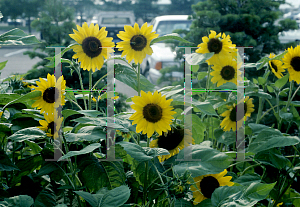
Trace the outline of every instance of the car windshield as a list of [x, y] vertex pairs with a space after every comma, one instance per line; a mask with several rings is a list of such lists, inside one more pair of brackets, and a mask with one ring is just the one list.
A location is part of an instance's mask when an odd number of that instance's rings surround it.
[[174, 30], [178, 29], [189, 30], [190, 26], [192, 22], [191, 20], [179, 20], [177, 21], [163, 21], [159, 22], [158, 27], [157, 25], [156, 33], [160, 35], [161, 36], [172, 33]]
[[131, 24], [130, 18], [120, 17], [104, 17], [102, 20], [101, 24]]

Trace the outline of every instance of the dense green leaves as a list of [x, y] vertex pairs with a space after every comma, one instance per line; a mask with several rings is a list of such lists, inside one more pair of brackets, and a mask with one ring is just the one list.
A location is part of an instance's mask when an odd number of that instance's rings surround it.
[[106, 139], [106, 134], [103, 130], [103, 128], [96, 126], [87, 126], [79, 129], [77, 133], [70, 133], [66, 134], [66, 141], [68, 142], [87, 141], [99, 141], [105, 139]]
[[27, 195], [20, 195], [18, 196], [11, 197], [9, 198], [5, 198], [4, 201], [1, 201], [0, 204], [1, 207], [7, 206], [20, 207], [31, 207], [34, 203], [34, 199]]
[[13, 164], [9, 158], [5, 153], [5, 152], [1, 150], [0, 153], [0, 171], [6, 171], [19, 170], [17, 166]]

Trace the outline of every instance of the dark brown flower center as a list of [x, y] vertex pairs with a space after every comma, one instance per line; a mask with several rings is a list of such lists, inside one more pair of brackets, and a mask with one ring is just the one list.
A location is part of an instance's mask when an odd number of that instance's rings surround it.
[[243, 118], [247, 111], [247, 105], [248, 104], [244, 103], [244, 114], [241, 113], [237, 114], [236, 115], [237, 109], [237, 107], [241, 107], [241, 104], [243, 103], [241, 103], [239, 104], [233, 108], [230, 114], [230, 120], [235, 122], [241, 120]]
[[84, 52], [87, 56], [92, 58], [97, 57], [100, 53], [101, 55], [102, 47], [100, 40], [95, 37], [88, 37], [84, 39], [82, 43], [82, 47]]
[[215, 177], [211, 176], [206, 176], [208, 177], [204, 177], [200, 182], [200, 186], [201, 192], [206, 198], [211, 198], [212, 194], [215, 190], [215, 189], [219, 187], [220, 185], [218, 181]]
[[278, 70], [277, 66], [272, 62], [274, 61], [271, 61], [271, 66], [275, 71], [276, 73]]
[[162, 115], [162, 109], [159, 105], [151, 103], [152, 104], [147, 104], [143, 109], [143, 115], [145, 119], [149, 122], [155, 123], [159, 121], [160, 119], [161, 121]]
[[295, 56], [297, 57], [293, 57], [291, 60], [291, 63], [290, 64], [293, 68], [295, 71], [299, 72], [300, 70], [300, 56]]
[[220, 53], [222, 49], [222, 43], [219, 39], [215, 38], [212, 38], [212, 40], [211, 38], [207, 44], [208, 49], [210, 52], [214, 52], [216, 54]]
[[48, 132], [50, 129], [50, 134], [54, 135], [54, 131], [55, 123], [53, 121], [49, 123], [48, 126]]
[[235, 69], [231, 66], [224, 66], [221, 71], [221, 75], [223, 79], [228, 81], [233, 79], [235, 76]]
[[46, 89], [43, 94], [43, 100], [47, 102], [48, 103], [54, 103], [57, 98], [58, 100], [59, 95], [59, 91], [54, 87], [50, 87]]
[[133, 50], [137, 51], [141, 51], [145, 48], [147, 44], [147, 40], [145, 36], [141, 35], [135, 35], [131, 38], [130, 43], [130, 44]]
[[184, 138], [184, 129], [180, 129], [174, 128], [173, 130], [168, 132], [166, 135], [163, 132], [162, 136], [160, 136], [159, 135], [157, 144], [159, 148], [163, 148], [167, 150], [172, 150], [176, 148], [181, 142]]

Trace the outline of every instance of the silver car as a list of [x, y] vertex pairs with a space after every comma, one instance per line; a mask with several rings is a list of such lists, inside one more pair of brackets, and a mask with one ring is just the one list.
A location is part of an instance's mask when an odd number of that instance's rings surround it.
[[[151, 46], [153, 50], [153, 54], [151, 56], [147, 55], [145, 59], [141, 65], [141, 72], [148, 80], [154, 84], [157, 84], [157, 80], [161, 77], [160, 69], [168, 67], [177, 65], [179, 68], [180, 62], [175, 60], [176, 52], [172, 51], [170, 44], [166, 43], [156, 43]], [[157, 34], [159, 34], [159, 37], [169, 34], [173, 33], [174, 30], [179, 29], [189, 30], [192, 20], [188, 20], [188, 15], [166, 15], [164, 16], [160, 16], [156, 17], [152, 20], [150, 24], [153, 25], [153, 31], [156, 31]], [[174, 71], [165, 75], [172, 77], [172, 80], [180, 80], [183, 76], [183, 72]]]

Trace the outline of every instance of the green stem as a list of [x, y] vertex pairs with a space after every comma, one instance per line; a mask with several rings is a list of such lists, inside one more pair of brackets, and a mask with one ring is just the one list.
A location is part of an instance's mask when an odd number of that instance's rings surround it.
[[[258, 120], [258, 121], [255, 122], [258, 124], [259, 124], [259, 123], [263, 118], [265, 115], [269, 113], [269, 111], [273, 110], [274, 114], [276, 113], [275, 109], [273, 108], [277, 107], [277, 105], [275, 106], [274, 107], [268, 99], [264, 99], [269, 103], [269, 105], [272, 107], [266, 111]], [[277, 121], [279, 121], [278, 119]]]
[[94, 85], [91, 89], [94, 90], [92, 89], [96, 89], [95, 88], [100, 81], [108, 75], [106, 74], [100, 78]]
[[207, 98], [208, 94], [208, 91], [210, 83], [210, 73], [211, 67], [212, 66], [208, 65], [208, 74], [206, 84], [206, 93], [204, 94], [206, 94], [205, 98]]
[[240, 176], [242, 176], [245, 172], [251, 168], [262, 165], [259, 163], [257, 164], [255, 164], [250, 166], [246, 168], [245, 169], [241, 174]]
[[290, 87], [289, 92], [288, 101], [286, 105], [286, 109], [287, 109], [290, 103], [291, 99], [292, 90], [293, 88], [294, 82], [293, 79], [290, 83]]
[[[145, 175], [144, 184], [143, 195], [144, 205], [146, 205], [147, 191], [148, 185], [147, 187], [148, 177], [148, 169], [149, 161], [146, 162], [145, 171]], [[149, 137], [148, 139], [147, 137], [147, 147], [149, 147], [150, 141]], [[153, 165], [155, 166], [154, 163]], [[160, 176], [159, 172], [158, 173]]]
[[79, 104], [74, 101], [70, 99], [68, 99], [69, 101], [73, 103], [81, 110], [83, 110]]
[[92, 91], [92, 70], [90, 70], [89, 73], [89, 97], [88, 102], [89, 100], [89, 106], [88, 107], [90, 111], [91, 109], [91, 104], [92, 98], [91, 97], [92, 93], [91, 89]]
[[137, 80], [138, 84], [137, 82], [138, 86], [137, 84], [138, 92], [138, 96], [140, 96], [140, 63], [138, 63], [138, 69], [137, 76]]
[[[82, 79], [82, 77], [80, 71], [80, 67], [79, 70], [76, 70], [74, 66], [74, 69], [77, 73], [79, 77], [80, 84], [82, 92], [84, 89]], [[84, 106], [85, 106], [85, 110], [87, 110], [87, 106], [86, 103], [85, 98], [83, 98]]]
[[292, 97], [288, 103], [288, 107], [290, 103], [294, 98], [300, 88], [300, 83], [298, 87], [299, 88], [297, 88]]

